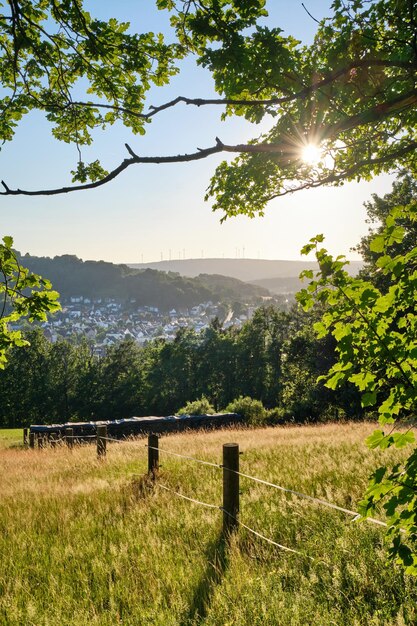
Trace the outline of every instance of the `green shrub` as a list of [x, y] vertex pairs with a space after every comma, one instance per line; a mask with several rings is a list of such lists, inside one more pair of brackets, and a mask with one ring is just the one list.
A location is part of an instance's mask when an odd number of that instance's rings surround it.
[[258, 425], [265, 424], [268, 413], [261, 401], [246, 397], [240, 396], [240, 397], [231, 402], [226, 408], [226, 412], [233, 412], [242, 415], [248, 425]]
[[201, 398], [193, 401], [187, 402], [186, 405], [177, 411], [177, 415], [199, 415], [214, 414], [215, 410], [207, 398], [203, 395]]
[[281, 407], [276, 407], [265, 411], [267, 412], [266, 418], [266, 424], [271, 425], [283, 424], [290, 421], [287, 411]]

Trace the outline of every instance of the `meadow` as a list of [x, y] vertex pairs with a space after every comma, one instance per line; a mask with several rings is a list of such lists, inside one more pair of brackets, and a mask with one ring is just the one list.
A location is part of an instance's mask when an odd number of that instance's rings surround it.
[[22, 443], [23, 433], [23, 429], [0, 429], [0, 449], [4, 448], [15, 447], [20, 447]]
[[[248, 526], [302, 554], [286, 553], [240, 527], [227, 544], [222, 538], [222, 513], [182, 499], [158, 486], [163, 485], [205, 503], [222, 504], [222, 471], [161, 453], [161, 468], [155, 485], [146, 479], [147, 453], [144, 440], [108, 444], [107, 459], [98, 461], [94, 445], [29, 451], [17, 446], [21, 431], [0, 431], [0, 624], [10, 626], [198, 626], [328, 626], [337, 625], [398, 626], [417, 623], [417, 584], [413, 578], [405, 577], [398, 567], [387, 561], [382, 529], [366, 522], [357, 523], [344, 514], [241, 478], [241, 520]], [[363, 441], [374, 425], [359, 423], [249, 430], [239, 429], [173, 435], [160, 439], [161, 448], [221, 464], [222, 443], [239, 442], [241, 471], [332, 502], [345, 508], [354, 509], [364, 490], [370, 472], [384, 460], [394, 461], [402, 453], [369, 451]]]

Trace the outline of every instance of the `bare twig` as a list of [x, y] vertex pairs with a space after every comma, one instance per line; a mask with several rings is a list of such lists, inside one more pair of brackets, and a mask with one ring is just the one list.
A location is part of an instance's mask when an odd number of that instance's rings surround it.
[[312, 20], [316, 22], [318, 24], [320, 24], [320, 21], [311, 14], [309, 10], [308, 10], [303, 2], [301, 4], [303, 8]]

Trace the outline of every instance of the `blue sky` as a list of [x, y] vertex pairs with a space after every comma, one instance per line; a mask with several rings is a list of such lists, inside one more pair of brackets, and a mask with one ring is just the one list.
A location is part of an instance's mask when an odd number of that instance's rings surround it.
[[[391, 179], [385, 175], [369, 183], [351, 183], [339, 188], [328, 188], [305, 191], [271, 202], [264, 218], [233, 217], [220, 225], [221, 213], [211, 211], [211, 205], [202, 199], [212, 173], [222, 157], [217, 155], [203, 161], [186, 164], [157, 166], [153, 165], [131, 168], [110, 184], [100, 189], [53, 197], [0, 197], [0, 235], [13, 235], [16, 249], [38, 255], [75, 254], [84, 259], [101, 259], [116, 262], [133, 262], [202, 257], [300, 259], [299, 250], [309, 238], [319, 232], [325, 233], [327, 247], [334, 253], [343, 253], [356, 258], [349, 250], [367, 230], [363, 203], [374, 193], [382, 194], [390, 191]], [[145, 137], [134, 137], [122, 125], [97, 134], [94, 146], [83, 151], [86, 162], [98, 158], [107, 169], [114, 167], [127, 155], [123, 144], [127, 141], [139, 155], [175, 154], [213, 145], [215, 135], [227, 143], [243, 142], [260, 132], [260, 128], [251, 128], [242, 120], [220, 121], [221, 108], [203, 109], [180, 106], [155, 117]], [[48, 126], [40, 114], [32, 114], [23, 120], [12, 143], [5, 145], [0, 153], [0, 175], [11, 187], [38, 188], [67, 185], [77, 159], [76, 149], [53, 140]], [[131, 21], [132, 28], [168, 32], [167, 15], [155, 10], [153, 0], [90, 0], [87, 5], [92, 14]], [[299, 0], [268, 0], [269, 22], [305, 42], [311, 41], [317, 24], [306, 13]], [[179, 95], [208, 97], [213, 94], [211, 78], [205, 71], [195, 68], [193, 60], [187, 60], [181, 73], [168, 88], [153, 90], [148, 104], [159, 104]], [[328, 14], [330, 2], [326, 0], [305, 0], [308, 9], [318, 20]]]

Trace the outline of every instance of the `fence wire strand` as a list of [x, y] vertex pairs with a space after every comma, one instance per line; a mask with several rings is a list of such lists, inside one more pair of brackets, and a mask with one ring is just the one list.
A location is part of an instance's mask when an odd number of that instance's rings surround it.
[[157, 450], [161, 452], [188, 460], [205, 465], [206, 465], [220, 469], [223, 467], [219, 464], [218, 464], [188, 456], [177, 453], [158, 447], [149, 446], [148, 444], [145, 444], [145, 447], [155, 450]]
[[316, 559], [299, 551], [288, 547], [281, 544], [269, 538], [248, 526], [242, 522], [236, 517], [227, 511], [223, 507], [219, 507], [221, 511], [231, 518], [241, 526], [256, 536], [277, 547], [284, 551], [296, 554], [304, 557], [313, 561]]
[[[339, 511], [352, 516], [356, 519], [362, 519], [362, 516], [358, 512], [341, 507], [328, 501], [305, 494], [258, 478], [235, 470], [226, 468], [229, 471], [238, 475], [256, 482], [302, 498]], [[381, 526], [388, 527], [388, 524], [380, 520], [366, 516], [365, 520], [367, 521]]]
[[258, 537], [270, 544], [275, 546], [284, 551], [296, 554], [310, 560], [314, 561], [313, 557], [308, 556], [301, 552], [283, 545], [269, 538], [246, 525], [222, 507], [204, 502], [198, 500], [184, 495], [162, 484], [158, 483], [158, 486], [167, 491], [181, 498], [204, 507], [221, 511], [231, 518], [248, 531]]
[[82, 434], [78, 435], [64, 435], [64, 439], [77, 439], [81, 440], [91, 438], [97, 438], [97, 436], [95, 435], [85, 435]]
[[169, 492], [174, 494], [179, 497], [191, 502], [213, 509], [220, 509], [221, 507], [211, 504], [203, 502], [193, 498], [191, 498], [174, 490], [159, 483], [157, 483], [159, 487]]

